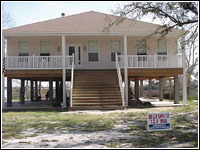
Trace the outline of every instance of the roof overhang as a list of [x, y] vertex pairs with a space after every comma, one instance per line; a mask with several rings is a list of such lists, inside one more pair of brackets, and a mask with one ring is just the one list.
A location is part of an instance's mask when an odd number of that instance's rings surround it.
[[[128, 32], [130, 33], [124, 32], [107, 32], [109, 33], [101, 32], [24, 32], [18, 33], [2, 32], [2, 35], [6, 37], [13, 36], [63, 36], [61, 35], [70, 36], [121, 36], [125, 35], [132, 36], [147, 36], [152, 34], [154, 32]], [[166, 36], [171, 36], [176, 37], [181, 35], [181, 34], [180, 30], [179, 32], [175, 31], [176, 32], [170, 33]], [[154, 36], [161, 36], [158, 34], [154, 34], [156, 35], [151, 35]]]

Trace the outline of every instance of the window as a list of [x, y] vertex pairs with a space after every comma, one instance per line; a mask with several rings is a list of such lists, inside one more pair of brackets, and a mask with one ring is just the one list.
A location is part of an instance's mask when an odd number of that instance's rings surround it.
[[19, 41], [19, 56], [28, 56], [29, 55], [28, 50], [29, 52], [29, 48], [28, 41]]
[[165, 38], [162, 38], [158, 40], [158, 50], [157, 54], [160, 55], [167, 55], [167, 42]]
[[146, 44], [146, 40], [140, 40], [138, 41], [137, 42], [137, 55], [147, 55], [147, 51], [146, 46], [147, 48]]
[[111, 41], [111, 61], [115, 61], [115, 53], [118, 53], [116, 54], [121, 55], [120, 45], [120, 41]]
[[50, 42], [48, 41], [40, 41], [40, 56], [50, 56]]
[[98, 41], [88, 41], [88, 61], [92, 62], [92, 61], [96, 62], [94, 61], [98, 61]]

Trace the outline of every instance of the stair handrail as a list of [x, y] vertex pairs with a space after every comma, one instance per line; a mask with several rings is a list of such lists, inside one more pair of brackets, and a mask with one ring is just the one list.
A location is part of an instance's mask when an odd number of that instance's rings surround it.
[[74, 52], [72, 55], [72, 61], [71, 74], [71, 79], [70, 92], [70, 107], [72, 107], [72, 96], [73, 88], [73, 84], [74, 70]]
[[122, 103], [124, 107], [125, 105], [124, 94], [125, 82], [123, 81], [122, 80], [121, 72], [118, 60], [118, 56], [116, 52], [115, 55], [115, 63], [117, 71], [119, 84], [121, 94], [122, 98]]

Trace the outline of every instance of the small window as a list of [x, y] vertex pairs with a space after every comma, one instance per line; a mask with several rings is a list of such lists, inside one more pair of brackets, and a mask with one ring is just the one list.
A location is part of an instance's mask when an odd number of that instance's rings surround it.
[[96, 62], [94, 61], [98, 61], [98, 41], [88, 41], [88, 61], [92, 62], [92, 61]]
[[19, 56], [29, 56], [29, 52], [28, 54], [29, 48], [28, 41], [19, 41]]
[[147, 55], [147, 49], [146, 46], [147, 48], [146, 44], [146, 40], [140, 40], [138, 41], [137, 42], [137, 55]]
[[50, 41], [40, 41], [40, 56], [50, 56]]
[[158, 49], [157, 54], [160, 55], [167, 55], [167, 42], [165, 38], [162, 38], [158, 40]]
[[115, 61], [115, 53], [118, 53], [116, 54], [121, 55], [120, 45], [120, 41], [111, 41], [111, 61]]

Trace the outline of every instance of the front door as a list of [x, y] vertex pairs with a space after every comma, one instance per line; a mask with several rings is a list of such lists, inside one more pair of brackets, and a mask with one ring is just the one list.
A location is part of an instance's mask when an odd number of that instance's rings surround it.
[[81, 50], [82, 46], [79, 44], [72, 44], [68, 46], [68, 53], [66, 54], [71, 55], [74, 53], [74, 58], [75, 56], [74, 63], [76, 70], [77, 68], [81, 68], [82, 63], [81, 62], [82, 58], [81, 60]]

